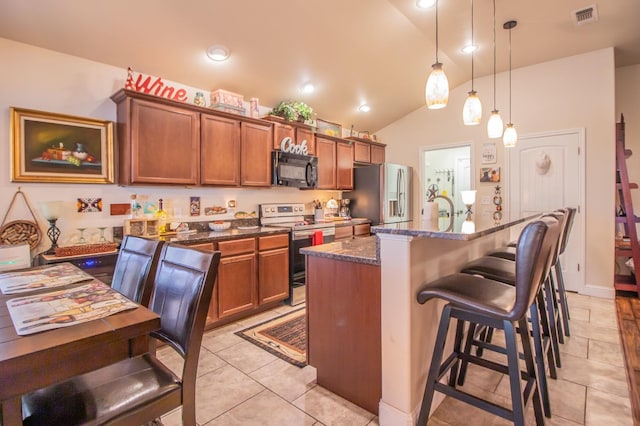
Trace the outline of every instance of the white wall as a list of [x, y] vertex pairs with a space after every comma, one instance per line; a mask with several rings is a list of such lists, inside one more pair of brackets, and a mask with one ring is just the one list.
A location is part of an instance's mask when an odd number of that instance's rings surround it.
[[[596, 51], [519, 69], [512, 70], [512, 119], [520, 135], [576, 128], [586, 128], [586, 206], [581, 206], [586, 224], [586, 284], [593, 294], [611, 294], [613, 270], [614, 208], [614, 174], [615, 72], [613, 47]], [[491, 141], [486, 137], [486, 121], [492, 107], [493, 77], [476, 78], [475, 86], [483, 102], [484, 118], [481, 126], [466, 126], [462, 124], [461, 112], [466, 93], [471, 88], [468, 83], [451, 91], [448, 107], [440, 110], [429, 110], [424, 106], [376, 133], [387, 146], [387, 161], [406, 164], [418, 169], [420, 147], [474, 141], [474, 185], [478, 192], [478, 200], [484, 195], [492, 195], [495, 184], [480, 183], [478, 173], [482, 143]], [[506, 124], [509, 118], [508, 74], [502, 73], [497, 76], [497, 106]], [[505, 180], [509, 172], [505, 167], [505, 151], [498, 139], [497, 166], [501, 166], [505, 217], [509, 217], [508, 184]], [[418, 206], [419, 194], [414, 194], [414, 206]]]
[[[0, 38], [0, 55], [3, 59], [0, 74], [0, 162], [3, 166], [0, 175], [0, 215], [4, 215], [15, 192], [20, 187], [27, 197], [37, 217], [43, 235], [40, 250], [48, 248], [50, 244], [46, 236], [47, 224], [38, 208], [38, 202], [53, 200], [64, 201], [68, 207], [58, 224], [62, 232], [59, 243], [65, 245], [76, 241], [79, 235], [77, 228], [88, 227], [84, 237], [99, 238], [98, 226], [122, 226], [125, 216], [109, 216], [109, 205], [115, 203], [129, 203], [131, 194], [135, 193], [153, 200], [164, 198], [169, 209], [176, 207], [181, 208], [185, 215], [182, 219], [207, 221], [213, 218], [232, 218], [232, 216], [204, 216], [204, 206], [225, 205], [227, 199], [237, 199], [237, 210], [257, 211], [258, 204], [269, 202], [306, 202], [311, 209], [311, 202], [315, 197], [325, 201], [332, 196], [339, 198], [340, 192], [322, 191], [301, 191], [296, 189], [278, 188], [256, 190], [237, 188], [122, 187], [115, 185], [77, 184], [11, 183], [10, 130], [9, 107], [16, 107], [116, 121], [116, 107], [109, 97], [123, 86], [127, 72], [123, 69], [23, 44]], [[78, 214], [75, 209], [77, 197], [101, 197], [103, 201], [103, 212]], [[19, 198], [6, 221], [30, 218], [30, 214]], [[189, 196], [201, 196], [202, 215], [195, 218], [188, 217]]]

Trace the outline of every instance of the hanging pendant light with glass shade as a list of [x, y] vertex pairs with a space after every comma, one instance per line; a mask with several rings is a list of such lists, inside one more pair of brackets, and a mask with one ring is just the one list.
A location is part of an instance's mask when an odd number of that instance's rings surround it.
[[438, 109], [443, 108], [447, 105], [449, 94], [449, 87], [448, 80], [444, 72], [442, 63], [439, 62], [438, 57], [438, 0], [436, 0], [435, 6], [436, 20], [436, 37], [435, 41], [436, 47], [436, 61], [432, 66], [432, 71], [427, 80], [425, 92], [427, 107], [430, 109]]
[[[471, 55], [471, 91], [467, 93], [469, 94], [463, 106], [463, 121], [464, 125], [476, 125], [480, 124], [482, 116], [482, 106], [476, 91], [474, 89], [474, 53], [472, 50]], [[474, 40], [474, 17], [473, 0], [471, 0], [471, 45], [475, 47]]]
[[496, 13], [495, 0], [493, 0], [493, 108], [487, 126], [488, 137], [493, 139], [502, 137], [504, 125], [499, 112], [496, 107]]
[[511, 79], [512, 65], [511, 42], [511, 30], [517, 25], [517, 21], [513, 20], [511, 21], [507, 21], [502, 27], [509, 30], [509, 121], [503, 135], [503, 143], [505, 147], [514, 147], [517, 143], [517, 133], [514, 125], [511, 119], [511, 111], [512, 107], [511, 103], [512, 93], [512, 87]]

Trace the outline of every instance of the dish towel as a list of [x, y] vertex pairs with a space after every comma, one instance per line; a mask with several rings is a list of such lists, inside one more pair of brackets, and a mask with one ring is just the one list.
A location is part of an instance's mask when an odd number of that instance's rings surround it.
[[323, 235], [322, 231], [315, 231], [312, 237], [312, 246], [319, 245], [323, 244]]

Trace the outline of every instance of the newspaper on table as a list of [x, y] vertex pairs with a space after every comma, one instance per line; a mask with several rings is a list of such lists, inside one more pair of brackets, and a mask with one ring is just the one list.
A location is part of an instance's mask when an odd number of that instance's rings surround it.
[[95, 281], [90, 283], [73, 288], [11, 299], [7, 301], [7, 307], [14, 326], [18, 335], [26, 335], [55, 328], [66, 327], [101, 318], [126, 310], [135, 308], [139, 306], [105, 284]]
[[70, 263], [62, 263], [45, 268], [22, 271], [10, 272], [0, 274], [0, 289], [4, 295], [22, 293], [36, 290], [52, 288], [63, 286], [92, 279], [92, 276]]

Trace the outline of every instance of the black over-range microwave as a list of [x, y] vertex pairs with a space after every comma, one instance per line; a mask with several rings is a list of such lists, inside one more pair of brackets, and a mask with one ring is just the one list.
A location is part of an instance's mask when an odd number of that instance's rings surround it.
[[313, 189], [317, 187], [317, 175], [318, 159], [314, 156], [296, 154], [280, 151], [272, 151], [273, 177], [273, 185]]

